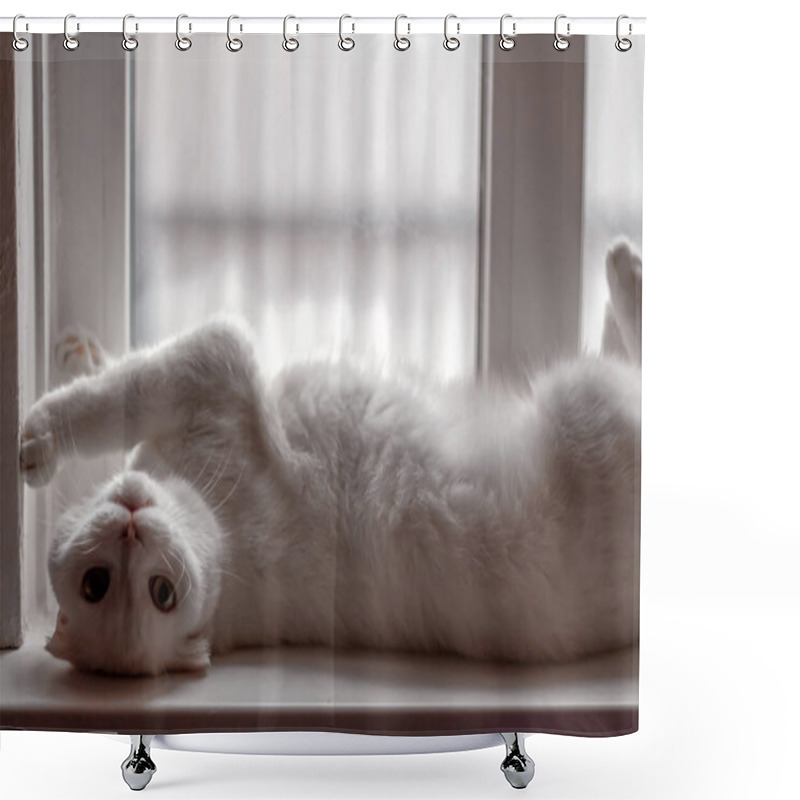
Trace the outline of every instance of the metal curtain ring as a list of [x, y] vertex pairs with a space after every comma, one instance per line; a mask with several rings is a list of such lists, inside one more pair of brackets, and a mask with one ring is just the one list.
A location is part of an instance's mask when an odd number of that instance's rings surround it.
[[[127, 51], [134, 51], [138, 46], [138, 40], [127, 33], [127, 21], [135, 16], [131, 14], [127, 14], [123, 17], [122, 28], [122, 39], [121, 46]], [[138, 23], [135, 28], [138, 30]]]
[[[69, 20], [76, 18], [76, 14], [67, 14], [64, 19], [64, 36], [63, 47], [69, 51], [75, 51], [79, 46], [79, 42], [77, 38], [69, 34], [68, 27]], [[79, 31], [79, 24], [76, 22], [76, 30]]]
[[[410, 39], [406, 37], [401, 37], [399, 34], [399, 21], [402, 19], [407, 19], [406, 15], [402, 14], [395, 17], [395, 37], [394, 46], [397, 51], [405, 51], [409, 49], [411, 45]], [[410, 23], [407, 23], [407, 34], [410, 34]]]
[[[554, 28], [554, 48], [559, 51], [565, 51], [569, 46], [569, 40], [560, 35], [558, 28], [560, 20], [568, 18], [564, 14], [560, 14], [555, 17]], [[567, 36], [569, 36], [571, 27], [570, 23], [567, 21]]]
[[[190, 38], [181, 34], [180, 25], [181, 20], [188, 18], [188, 14], [179, 14], [176, 19], [176, 38], [175, 45], [178, 50], [182, 51], [186, 51], [191, 48], [192, 42]], [[190, 22], [189, 24], [189, 33], [192, 30]]]
[[[457, 19], [456, 14], [447, 14], [444, 20], [444, 40], [443, 45], [446, 50], [451, 51], [456, 51], [460, 46], [460, 40], [455, 36], [448, 36], [448, 25], [450, 19]], [[456, 29], [457, 34], [460, 33], [460, 23], [457, 22]]]
[[[231, 24], [234, 19], [239, 19], [238, 15], [232, 15], [228, 17], [227, 26], [227, 37], [226, 48], [231, 52], [237, 52], [241, 50], [243, 46], [242, 40], [238, 38], [232, 37], [231, 30]], [[240, 24], [240, 31], [242, 30], [242, 26]]]
[[[351, 51], [355, 46], [355, 42], [353, 38], [349, 37], [344, 37], [343, 32], [343, 24], [345, 19], [352, 19], [351, 15], [345, 14], [339, 18], [339, 39], [338, 46], [343, 51]], [[355, 31], [355, 24], [351, 22], [353, 34]]]
[[516, 43], [513, 37], [516, 33], [516, 24], [512, 22], [512, 35], [510, 36], [504, 32], [504, 23], [506, 19], [512, 18], [512, 14], [503, 14], [500, 20], [500, 37], [498, 42], [500, 49], [507, 51], [513, 49]]
[[[284, 17], [283, 28], [283, 39], [282, 46], [285, 51], [289, 52], [293, 52], [299, 48], [299, 39], [288, 36], [288, 24], [289, 20], [297, 19], [292, 15], [288, 15]], [[299, 29], [298, 25], [295, 29]]]
[[13, 19], [12, 29], [13, 37], [12, 46], [16, 51], [21, 52], [27, 49], [29, 45], [29, 41], [27, 39], [20, 37], [17, 31], [17, 24], [19, 19], [24, 19], [25, 15], [17, 14]]
[[[623, 19], [629, 19], [628, 15], [621, 15], [617, 18], [616, 25], [616, 39], [615, 46], [618, 51], [622, 52], [626, 52], [631, 49], [632, 43], [630, 39], [621, 37], [620, 32], [620, 24]], [[628, 22], [628, 34], [632, 34], [632, 25]]]

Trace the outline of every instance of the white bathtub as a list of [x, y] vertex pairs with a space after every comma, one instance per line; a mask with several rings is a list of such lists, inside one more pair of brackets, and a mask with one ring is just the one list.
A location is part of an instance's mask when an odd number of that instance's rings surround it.
[[[440, 753], [483, 749], [503, 745], [503, 737], [498, 733], [444, 736], [399, 736], [352, 734], [330, 732], [301, 731], [297, 732], [214, 733], [156, 735], [151, 742], [151, 748], [171, 750], [216, 753], [266, 755], [374, 755]], [[115, 739], [128, 742], [128, 736], [114, 735]]]

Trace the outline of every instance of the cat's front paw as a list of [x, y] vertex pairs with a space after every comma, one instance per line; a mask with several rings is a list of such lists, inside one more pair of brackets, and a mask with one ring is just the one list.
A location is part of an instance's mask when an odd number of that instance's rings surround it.
[[96, 336], [80, 326], [75, 325], [65, 328], [58, 337], [55, 345], [54, 354], [57, 367], [65, 376], [71, 378], [86, 375], [96, 374], [105, 366], [106, 356]]
[[38, 487], [47, 484], [52, 478], [57, 470], [58, 454], [49, 413], [44, 409], [35, 407], [24, 423], [21, 436], [20, 453], [20, 469], [25, 482], [32, 487]]

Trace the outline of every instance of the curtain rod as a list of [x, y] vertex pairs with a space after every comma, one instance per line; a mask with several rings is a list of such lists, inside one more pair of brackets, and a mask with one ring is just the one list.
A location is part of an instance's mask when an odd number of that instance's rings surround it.
[[[569, 35], [617, 35], [617, 18], [581, 18], [559, 15], [559, 30], [565, 35], [569, 24]], [[122, 17], [84, 17], [69, 15], [69, 31], [72, 36], [84, 33], [122, 32]], [[500, 17], [482, 18], [454, 16], [449, 23], [449, 30], [458, 35], [500, 34]], [[284, 30], [284, 17], [236, 17], [232, 30], [239, 34], [282, 34]], [[504, 31], [510, 35], [554, 33], [554, 17], [507, 17], [504, 22]], [[340, 31], [339, 17], [291, 17], [288, 30], [294, 34], [334, 34]], [[395, 17], [348, 17], [343, 23], [346, 34], [356, 33], [394, 34], [395, 30]], [[176, 17], [136, 17], [128, 18], [127, 33], [176, 33]], [[23, 17], [18, 18], [17, 33], [22, 34], [64, 33], [64, 17]], [[399, 22], [401, 35], [428, 34], [442, 34], [444, 30], [444, 17], [402, 17]], [[185, 33], [227, 33], [228, 17], [200, 17], [186, 16], [181, 19], [181, 30]], [[645, 33], [645, 17], [631, 17], [623, 20], [623, 35], [636, 35]], [[1, 17], [0, 32], [11, 32], [13, 28], [13, 17]]]

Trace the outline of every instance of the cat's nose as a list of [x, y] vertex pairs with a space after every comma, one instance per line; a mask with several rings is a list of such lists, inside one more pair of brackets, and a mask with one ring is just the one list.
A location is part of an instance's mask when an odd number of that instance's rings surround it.
[[141, 508], [153, 505], [149, 500], [140, 500], [124, 497], [120, 497], [117, 501], [118, 503], [129, 510], [132, 515]]
[[153, 505], [153, 498], [148, 488], [146, 479], [139, 473], [131, 472], [122, 476], [115, 488], [113, 500], [127, 509], [132, 513], [143, 507]]

